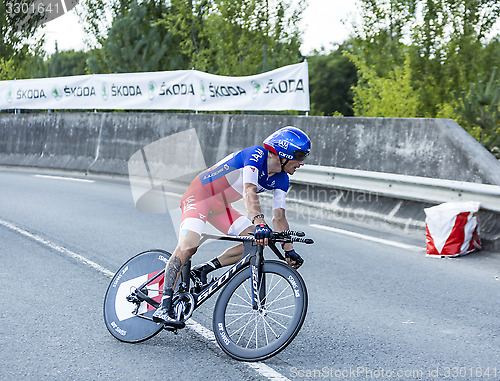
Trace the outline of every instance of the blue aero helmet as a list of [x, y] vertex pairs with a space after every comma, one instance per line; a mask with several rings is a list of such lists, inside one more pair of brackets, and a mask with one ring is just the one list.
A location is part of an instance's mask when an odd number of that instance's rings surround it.
[[286, 126], [273, 133], [264, 140], [264, 148], [269, 151], [285, 159], [302, 161], [310, 154], [311, 143], [309, 137], [301, 130], [292, 126]]

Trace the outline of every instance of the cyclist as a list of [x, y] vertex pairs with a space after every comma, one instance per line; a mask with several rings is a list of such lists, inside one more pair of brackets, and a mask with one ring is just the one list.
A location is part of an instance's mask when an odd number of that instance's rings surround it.
[[[163, 296], [159, 307], [153, 315], [153, 320], [174, 328], [184, 328], [185, 324], [175, 318], [172, 309], [172, 298], [175, 286], [183, 266], [197, 250], [206, 221], [225, 234], [232, 235], [246, 235], [253, 231], [256, 244], [267, 246], [271, 230], [266, 223], [259, 202], [258, 193], [269, 190], [273, 190], [273, 226], [276, 231], [289, 230], [289, 225], [285, 216], [285, 196], [289, 186], [289, 176], [302, 166], [306, 157], [310, 153], [311, 143], [309, 137], [301, 130], [292, 126], [287, 126], [275, 132], [265, 139], [262, 146], [253, 146], [229, 155], [196, 177], [185, 192], [181, 200], [182, 217], [179, 233], [179, 242], [166, 266]], [[224, 266], [232, 265], [242, 258], [243, 250], [243, 243], [226, 250], [223, 254], [206, 263], [193, 268], [193, 273], [204, 283], [209, 272]], [[302, 257], [294, 251], [292, 243], [285, 243], [283, 247], [287, 263], [297, 268], [303, 263]], [[231, 206], [232, 202], [243, 198], [247, 212], [252, 219], [248, 219]]]

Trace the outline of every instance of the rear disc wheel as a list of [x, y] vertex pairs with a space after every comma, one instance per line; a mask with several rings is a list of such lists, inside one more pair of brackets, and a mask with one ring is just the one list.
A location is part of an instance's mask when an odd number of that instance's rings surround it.
[[[151, 250], [141, 253], [128, 260], [116, 273], [112, 279], [105, 294], [103, 310], [104, 320], [108, 331], [118, 340], [131, 343], [137, 343], [151, 338], [163, 329], [163, 325], [150, 320], [155, 310], [153, 306], [145, 301], [135, 302], [129, 297], [135, 289], [154, 277], [158, 273], [164, 270], [171, 254], [162, 250]], [[146, 285], [142, 292], [157, 302], [160, 302], [163, 290], [164, 274], [161, 275]]]

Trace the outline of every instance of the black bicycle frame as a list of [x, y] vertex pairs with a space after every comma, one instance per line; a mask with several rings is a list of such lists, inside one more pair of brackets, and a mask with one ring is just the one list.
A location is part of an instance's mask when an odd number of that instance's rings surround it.
[[254, 297], [257, 295], [261, 277], [260, 270], [262, 266], [263, 256], [263, 247], [255, 245], [253, 238], [247, 239], [243, 239], [240, 237], [227, 237], [211, 236], [207, 235], [205, 239], [212, 238], [216, 238], [218, 239], [243, 242], [244, 247], [242, 257], [239, 261], [223, 274], [205, 287], [201, 292], [193, 295], [195, 302], [195, 309], [197, 308], [207, 300], [215, 293], [227, 284], [232, 277], [242, 269], [250, 265], [251, 269], [252, 285], [252, 298], [254, 301], [254, 308], [258, 309], [258, 298]]
[[[227, 284], [230, 279], [238, 272], [247, 266], [250, 266], [253, 309], [258, 310], [265, 302], [265, 279], [262, 275], [262, 265], [264, 260], [263, 253], [263, 246], [256, 245], [253, 237], [241, 236], [234, 237], [203, 234], [200, 240], [200, 245], [208, 239], [213, 239], [240, 242], [243, 242], [244, 248], [242, 258], [221, 276], [210, 283], [200, 293], [192, 293], [195, 303], [194, 310], [207, 300], [215, 293]], [[160, 270], [159, 272], [135, 289], [134, 293], [140, 298], [158, 309], [159, 303], [140, 291], [145, 287], [163, 274], [165, 270]], [[189, 260], [184, 266], [181, 273], [181, 283], [183, 283], [188, 291], [190, 287], [190, 277], [191, 261]], [[274, 244], [270, 244], [269, 247], [280, 259], [285, 260]]]
[[[195, 301], [195, 310], [221, 288], [224, 287], [233, 276], [246, 266], [250, 266], [252, 299], [253, 303], [253, 309], [258, 310], [265, 304], [265, 277], [263, 276], [262, 267], [264, 261], [263, 250], [263, 246], [256, 245], [253, 237], [243, 236], [234, 237], [203, 234], [200, 241], [200, 245], [208, 239], [214, 239], [241, 242], [243, 242], [243, 254], [240, 260], [222, 275], [208, 285], [198, 294], [192, 294]], [[268, 247], [276, 254], [279, 259], [283, 260], [285, 259], [276, 247], [274, 243], [270, 243]], [[189, 286], [189, 271], [183, 281]]]

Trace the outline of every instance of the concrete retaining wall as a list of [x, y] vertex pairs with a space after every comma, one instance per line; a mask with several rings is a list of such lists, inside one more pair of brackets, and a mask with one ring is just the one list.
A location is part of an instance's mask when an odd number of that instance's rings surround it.
[[360, 118], [286, 116], [149, 113], [72, 113], [30, 114], [0, 114], [0, 164], [45, 167], [108, 173], [127, 174], [127, 160], [140, 148], [163, 137], [192, 128], [196, 129], [207, 164], [211, 165], [230, 152], [254, 144], [261, 144], [263, 139], [273, 131], [285, 125], [294, 125], [309, 133], [314, 148], [308, 163], [372, 171], [384, 172], [500, 185], [500, 163], [453, 121], [438, 119]]
[[[163, 137], [192, 128], [196, 130], [207, 165], [211, 165], [231, 152], [255, 144], [260, 144], [267, 135], [284, 125], [294, 125], [304, 130], [311, 137], [313, 150], [307, 163], [347, 168], [500, 185], [500, 163], [452, 120], [434, 119], [308, 117], [302, 116], [151, 113], [123, 112], [119, 113], [48, 113], [0, 114], [0, 165], [29, 166], [112, 174], [128, 175], [127, 162], [132, 155], [143, 147]], [[404, 230], [413, 229], [422, 230], [425, 206], [418, 203], [379, 199], [376, 203], [370, 202], [359, 205], [354, 202], [339, 207], [352, 211], [363, 210], [370, 223], [400, 227]], [[496, 217], [488, 214], [485, 219], [494, 223], [486, 226], [488, 239], [498, 242], [500, 238], [500, 227]], [[185, 146], [186, 161], [191, 147]], [[328, 211], [329, 206], [323, 203], [321, 207]], [[395, 213], [395, 205], [399, 205]]]

